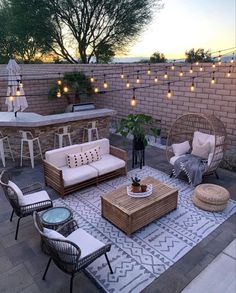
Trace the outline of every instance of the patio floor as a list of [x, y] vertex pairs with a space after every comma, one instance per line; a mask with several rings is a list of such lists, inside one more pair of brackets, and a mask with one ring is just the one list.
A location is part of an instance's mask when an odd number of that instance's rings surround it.
[[[16, 218], [11, 222], [9, 221], [11, 208], [4, 196], [2, 190], [0, 190], [0, 277], [0, 292], [27, 292], [31, 293], [44, 292], [68, 292], [69, 288], [69, 277], [52, 265], [49, 270], [46, 281], [42, 281], [41, 278], [47, 262], [48, 257], [41, 252], [40, 245], [40, 239], [33, 225], [32, 218], [28, 217], [22, 220], [17, 241], [14, 240], [14, 235], [16, 224]], [[226, 221], [208, 236], [146, 288], [143, 292], [163, 293], [180, 292], [197, 276], [236, 238], [236, 213]], [[35, 182], [43, 182], [43, 172], [41, 162], [37, 162], [35, 169], [31, 169], [29, 161], [24, 162], [25, 167], [19, 167], [19, 161], [13, 163], [9, 160], [7, 163], [8, 168], [15, 182], [22, 186]], [[163, 150], [148, 146], [146, 152], [146, 165], [153, 167], [167, 173], [170, 173], [171, 167], [166, 160], [165, 153]], [[205, 177], [204, 182], [217, 183], [227, 188], [230, 192], [232, 199], [236, 200], [236, 173], [221, 169], [218, 171], [220, 178], [218, 181], [214, 176]], [[90, 278], [84, 273], [79, 273], [74, 280], [74, 292], [102, 292]], [[111, 135], [111, 141], [113, 145], [124, 148], [129, 151], [129, 169], [131, 169], [131, 149], [130, 144], [124, 144], [124, 140], [120, 137], [115, 135]], [[58, 198], [57, 193], [50, 188], [46, 188], [52, 200]]]

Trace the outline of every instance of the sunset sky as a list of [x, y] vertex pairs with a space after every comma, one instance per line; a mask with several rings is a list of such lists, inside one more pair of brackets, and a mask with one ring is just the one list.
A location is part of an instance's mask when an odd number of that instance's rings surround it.
[[127, 56], [144, 56], [149, 57], [153, 52], [158, 51], [164, 53], [167, 58], [180, 58], [184, 57], [184, 52], [192, 48], [203, 48], [207, 50], [216, 51], [229, 48], [236, 46], [236, 19], [236, 0], [163, 0], [165, 7], [159, 12], [155, 14], [152, 24], [144, 31], [137, 41], [130, 49]]

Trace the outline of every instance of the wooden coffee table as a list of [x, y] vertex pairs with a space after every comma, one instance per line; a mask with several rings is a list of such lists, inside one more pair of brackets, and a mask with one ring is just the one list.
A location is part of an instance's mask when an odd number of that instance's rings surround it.
[[111, 222], [128, 235], [132, 233], [164, 215], [177, 208], [178, 190], [159, 181], [151, 177], [147, 177], [141, 180], [143, 184], [153, 184], [153, 195], [143, 198], [134, 198], [127, 195], [127, 186], [123, 186], [113, 191], [108, 193], [101, 197], [102, 216]]

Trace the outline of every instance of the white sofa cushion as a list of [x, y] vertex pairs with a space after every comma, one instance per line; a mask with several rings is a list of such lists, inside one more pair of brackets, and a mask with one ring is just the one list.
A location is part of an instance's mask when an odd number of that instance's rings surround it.
[[[8, 182], [8, 186], [9, 186], [13, 189], [16, 194], [18, 198], [19, 205], [22, 205], [22, 201], [24, 197], [23, 193], [22, 192], [18, 186], [13, 182], [9, 180]], [[12, 192], [11, 188], [10, 190], [9, 188], [9, 192]]]
[[59, 168], [63, 167], [63, 166], [67, 165], [67, 155], [70, 154], [79, 153], [83, 150], [82, 149], [80, 145], [71, 145], [73, 146], [68, 146], [63, 148], [55, 149], [56, 150], [47, 151], [45, 154], [46, 161], [47, 161], [53, 165], [54, 165]]
[[200, 144], [202, 145], [208, 142], [210, 143], [210, 149], [209, 153], [213, 153], [214, 152], [215, 144], [215, 137], [216, 136], [205, 133], [197, 131], [195, 131], [194, 133], [192, 145], [193, 148], [195, 144], [199, 145]]
[[25, 195], [23, 197], [20, 204], [23, 206], [24, 205], [28, 205], [44, 201], [49, 200], [50, 200], [50, 198], [47, 192], [43, 190], [41, 191], [40, 191], [33, 193]]
[[209, 141], [204, 144], [199, 144], [201, 143], [197, 144], [196, 141], [193, 145], [193, 148], [191, 154], [192, 154], [199, 157], [204, 159], [208, 159], [209, 153], [210, 155], [211, 146]]
[[80, 228], [70, 234], [66, 239], [78, 245], [81, 250], [81, 254], [80, 258], [82, 258], [90, 254], [103, 247], [105, 244], [95, 238], [91, 235], [82, 229]]
[[57, 239], [66, 240], [66, 237], [65, 237], [60, 233], [52, 229], [45, 228], [44, 227], [43, 232], [45, 235], [46, 236], [49, 238]]
[[90, 149], [95, 147], [100, 146], [100, 151], [101, 155], [108, 154], [110, 153], [110, 143], [108, 139], [104, 138], [102, 139], [101, 139], [85, 143], [80, 145], [82, 149], [82, 152], [84, 152]]
[[85, 152], [83, 152], [75, 154], [68, 154], [67, 157], [67, 163], [69, 167], [70, 168], [74, 168], [91, 163], [97, 161], [101, 159], [100, 149], [100, 145], [96, 147], [91, 149], [89, 149]]
[[104, 154], [106, 155], [102, 155], [102, 159], [98, 161], [89, 164], [89, 166], [90, 166], [97, 170], [99, 175], [102, 175], [116, 170], [121, 168], [125, 167], [125, 161], [122, 160], [114, 156], [109, 154]]
[[189, 141], [184, 141], [184, 142], [176, 144], [172, 144], [172, 148], [175, 155], [175, 156], [179, 156], [185, 154], [189, 151], [191, 147], [190, 146]]
[[89, 165], [85, 165], [75, 168], [70, 168], [67, 166], [61, 167], [60, 169], [62, 170], [64, 183], [65, 186], [68, 186], [85, 181], [90, 179], [95, 178], [98, 176], [98, 171], [94, 168]]
[[170, 158], [170, 162], [173, 166], [175, 162], [178, 158], [185, 156], [184, 155], [176, 156], [178, 155], [172, 157]]

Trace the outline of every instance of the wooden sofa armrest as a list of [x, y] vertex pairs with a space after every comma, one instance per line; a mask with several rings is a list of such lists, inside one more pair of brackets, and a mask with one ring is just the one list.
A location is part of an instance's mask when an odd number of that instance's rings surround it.
[[128, 155], [126, 151], [122, 149], [112, 146], [110, 146], [110, 154], [123, 160], [127, 163], [126, 164], [127, 166], [128, 156]]
[[48, 185], [52, 186], [55, 189], [61, 194], [63, 193], [64, 186], [62, 170], [58, 168], [54, 165], [45, 160], [43, 160], [44, 174], [45, 184]]

